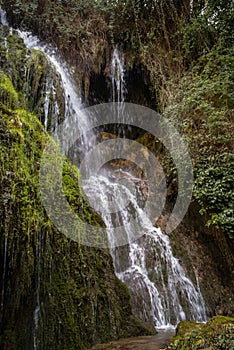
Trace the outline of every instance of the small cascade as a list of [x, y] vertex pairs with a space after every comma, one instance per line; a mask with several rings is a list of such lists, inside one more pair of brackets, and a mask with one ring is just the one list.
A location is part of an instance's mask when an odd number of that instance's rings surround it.
[[[49, 60], [48, 65], [48, 72], [46, 78], [45, 95], [44, 110], [44, 123], [45, 129], [49, 131], [57, 129], [57, 125], [50, 125], [48, 130], [48, 123], [49, 115], [52, 115], [53, 123], [58, 124], [60, 113], [57, 100], [56, 93], [56, 89], [54, 85], [53, 76], [52, 78], [53, 67]], [[39, 40], [28, 32], [17, 30], [17, 34], [23, 39], [26, 47], [30, 49], [33, 48], [43, 51], [44, 45], [40, 44]], [[25, 85], [23, 88], [23, 92], [26, 96], [30, 93], [31, 89], [30, 83], [31, 77], [30, 67], [25, 64], [24, 75]], [[9, 25], [6, 18], [6, 14], [4, 10], [0, 8], [0, 12], [1, 24], [9, 28], [8, 34], [12, 36], [13, 30]], [[6, 52], [8, 52], [8, 48], [7, 37], [4, 37], [4, 45], [6, 48]], [[30, 59], [30, 53], [27, 58]]]
[[[77, 88], [71, 76], [71, 71], [66, 64], [59, 56], [54, 48], [41, 42], [38, 38], [27, 31], [18, 30], [16, 32], [23, 40], [25, 45], [29, 50], [33, 49], [41, 51], [45, 54], [48, 61], [48, 67], [44, 95], [45, 95], [44, 112], [44, 125], [46, 130], [50, 131], [60, 144], [63, 151], [67, 154], [70, 147], [69, 141], [70, 137], [66, 133], [66, 128], [69, 132], [73, 131], [75, 135], [82, 133], [82, 126], [87, 126], [87, 120], [81, 110], [82, 106], [80, 97], [77, 92]], [[59, 102], [57, 99], [56, 82], [60, 81], [60, 85], [62, 86], [62, 90], [64, 102], [64, 111], [62, 116], [59, 107]], [[5, 11], [1, 9], [0, 13], [2, 22], [2, 24], [8, 25], [6, 20]], [[59, 126], [63, 121], [63, 130], [61, 131]], [[84, 143], [87, 144], [89, 143], [88, 137]], [[52, 76], [54, 72], [55, 78]], [[66, 135], [63, 138], [62, 135]]]
[[46, 81], [45, 91], [44, 112], [44, 124], [45, 130], [46, 130], [52, 133], [59, 129], [58, 128], [60, 117], [60, 112], [59, 105], [57, 100], [56, 91], [56, 87], [53, 80], [49, 74], [47, 74]]
[[110, 76], [112, 84], [112, 102], [124, 102], [125, 100], [126, 89], [125, 84], [125, 71], [124, 60], [123, 56], [120, 52], [117, 47], [116, 47], [113, 52], [111, 61], [110, 72]]
[[[54, 49], [46, 45], [41, 43], [37, 37], [34, 36], [29, 32], [17, 30], [18, 34], [23, 39], [25, 44], [27, 48], [39, 50], [45, 53], [48, 60], [58, 76], [60, 77], [64, 95], [65, 108], [64, 115], [62, 119], [64, 121], [63, 126], [64, 129], [69, 129], [69, 131], [73, 130], [76, 135], [78, 129], [70, 127], [70, 123], [78, 124], [82, 131], [82, 125], [86, 125], [86, 120], [81, 110], [82, 106], [81, 99], [78, 95], [76, 86], [71, 76], [70, 71], [65, 62], [61, 60]], [[52, 88], [52, 94], [55, 95], [55, 88], [53, 85], [53, 81], [49, 80], [47, 82], [46, 96], [45, 111], [45, 119], [48, 118], [48, 98]], [[70, 147], [68, 139], [64, 138], [63, 140], [58, 140], [62, 146], [65, 153], [67, 153]], [[59, 124], [58, 122], [54, 124], [54, 130], [52, 130], [54, 137], [59, 138]], [[57, 113], [58, 108], [55, 101], [54, 112]], [[56, 117], [58, 121], [58, 119], [56, 115], [52, 117]], [[78, 118], [79, 122], [77, 123], [76, 122]]]
[[[1, 23], [3, 26], [7, 26], [8, 28], [8, 22], [6, 18], [6, 13], [0, 6], [0, 19]], [[6, 52], [8, 52], [8, 48], [7, 41], [6, 37], [4, 37], [4, 42], [1, 43], [5, 46], [6, 49]]]
[[[111, 92], [111, 98], [110, 102], [115, 102], [119, 103], [118, 109], [120, 114], [122, 118], [122, 123], [127, 121], [123, 119], [124, 113], [122, 113], [124, 108], [124, 104], [127, 92], [126, 83], [126, 72], [124, 57], [122, 52], [116, 47], [115, 47], [112, 54], [110, 65]], [[131, 134], [131, 126], [126, 124], [125, 122], [125, 126], [118, 124], [114, 130], [114, 133], [122, 137], [127, 137], [127, 134]]]
[[51, 85], [47, 78], [46, 83], [45, 97], [44, 108], [44, 116], [45, 114], [44, 124], [45, 130], [48, 130], [48, 122], [49, 108], [50, 92], [50, 87]]
[[0, 6], [0, 16], [1, 24], [5, 26], [9, 26], [8, 22], [6, 18], [6, 13]]

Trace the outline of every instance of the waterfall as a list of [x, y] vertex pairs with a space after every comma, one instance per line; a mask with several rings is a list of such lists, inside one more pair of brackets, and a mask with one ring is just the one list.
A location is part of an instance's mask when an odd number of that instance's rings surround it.
[[[69, 137], [59, 138], [62, 135], [66, 134], [64, 130], [59, 134], [59, 119], [63, 121], [64, 119], [63, 127], [64, 129], [68, 128], [70, 133], [72, 130], [76, 136], [78, 130], [76, 126], [79, 123], [79, 130], [82, 134], [82, 126], [87, 128], [87, 119], [81, 110], [82, 106], [81, 99], [77, 92], [77, 87], [71, 76], [71, 70], [64, 61], [60, 58], [55, 49], [51, 46], [41, 42], [38, 38], [28, 31], [24, 31], [17, 29], [16, 31], [19, 36], [23, 39], [24, 43], [27, 48], [41, 51], [45, 54], [49, 65], [46, 83], [45, 92], [44, 114], [45, 116], [44, 125], [47, 130], [48, 126], [48, 121], [50, 97], [52, 95], [53, 104], [50, 106], [52, 110], [51, 112], [53, 117], [53, 125], [50, 130], [61, 146], [65, 153], [67, 153], [70, 147], [69, 141]], [[63, 89], [65, 110], [63, 116], [60, 115], [58, 104], [56, 97], [56, 91], [55, 82], [50, 73], [51, 70], [54, 71], [61, 81]], [[9, 25], [6, 19], [6, 12], [0, 8], [0, 16], [3, 25]], [[70, 129], [70, 123], [74, 124], [75, 128]], [[86, 145], [89, 143], [88, 139], [84, 141]], [[13, 31], [11, 27], [9, 31]]]
[[123, 111], [124, 109], [124, 104], [126, 97], [127, 92], [126, 83], [126, 70], [124, 56], [122, 52], [116, 46], [112, 53], [110, 64], [110, 72], [109, 76], [111, 81], [111, 92], [110, 101], [119, 103], [118, 111], [122, 114], [122, 123], [125, 123], [125, 125], [117, 124], [114, 130], [116, 134], [123, 137], [127, 137], [127, 133], [131, 135], [132, 130], [131, 125], [126, 125], [128, 120], [125, 120]]
[[[34, 36], [29, 32], [25, 31], [17, 30], [19, 36], [23, 39], [25, 44], [27, 48], [39, 50], [43, 52], [46, 56], [48, 61], [57, 74], [60, 78], [63, 89], [65, 106], [64, 116], [61, 117], [64, 121], [63, 126], [64, 129], [68, 128], [69, 132], [74, 132], [75, 136], [79, 130], [82, 134], [82, 127], [87, 127], [87, 119], [81, 110], [82, 106], [81, 99], [78, 95], [76, 86], [72, 78], [70, 70], [66, 63], [60, 58], [55, 49], [47, 45], [40, 42], [38, 38]], [[59, 139], [61, 134], [65, 134], [65, 130], [61, 133], [59, 133], [58, 112], [58, 107], [56, 99], [53, 107], [54, 111], [53, 115], [55, 120], [54, 125], [53, 135], [59, 142], [66, 155], [70, 147], [69, 141], [69, 137], [64, 137], [63, 139]], [[55, 89], [53, 80], [49, 78], [47, 81], [46, 93], [45, 110], [45, 121], [47, 124], [48, 116], [48, 98], [50, 90], [55, 94]], [[73, 123], [74, 127], [70, 128], [70, 123]], [[88, 140], [85, 142], [88, 143]]]
[[[178, 259], [174, 257], [171, 248], [169, 238], [158, 228], [154, 227], [145, 213], [141, 208], [137, 200], [137, 196], [127, 187], [118, 182], [118, 178], [114, 183], [112, 175], [112, 183], [106, 176], [92, 177], [85, 185], [85, 191], [92, 200], [92, 204], [96, 203], [96, 210], [101, 213], [107, 228], [110, 246], [115, 247], [111, 249], [116, 274], [130, 289], [133, 308], [134, 313], [141, 319], [147, 323], [149, 322], [154, 324], [156, 328], [163, 328], [172, 326], [177, 324], [180, 320], [191, 319], [198, 321], [205, 321], [206, 317], [205, 304], [199, 288], [195, 287], [192, 282], [187, 276]], [[125, 231], [129, 242], [132, 242], [134, 234], [134, 224], [129, 223], [129, 212], [133, 207], [142, 222], [142, 226], [144, 229], [144, 236], [137, 240], [127, 246], [120, 247], [116, 247], [115, 236], [113, 228], [117, 223], [113, 219], [113, 215], [107, 215], [106, 213], [113, 212], [113, 208], [109, 208], [110, 203], [107, 199], [114, 196], [117, 198], [122, 198], [123, 202], [116, 203], [117, 209], [120, 216], [119, 221], [124, 224]], [[124, 207], [126, 197], [130, 203], [130, 206]]]
[[110, 74], [112, 85], [112, 101], [115, 102], [124, 102], [125, 98], [126, 89], [125, 84], [125, 73], [124, 60], [123, 56], [120, 52], [116, 46], [115, 48], [112, 55], [112, 56], [110, 68]]
[[[115, 171], [110, 173], [105, 168], [99, 176], [93, 176], [83, 184], [85, 191], [94, 207], [102, 216], [107, 228], [110, 247], [116, 274], [130, 289], [133, 311], [142, 321], [153, 323], [156, 328], [170, 327], [177, 324], [180, 320], [191, 319], [202, 322], [206, 320], [206, 307], [200, 290], [196, 271], [194, 270], [197, 286], [193, 284], [178, 260], [173, 254], [168, 236], [163, 233], [161, 229], [154, 227], [141, 206], [142, 194], [135, 186], [129, 186], [129, 182], [143, 182], [140, 178], [136, 179], [131, 173], [121, 171], [122, 180], [125, 179], [125, 185], [120, 181], [119, 172]], [[112, 100], [120, 103], [118, 108], [122, 109], [126, 91], [125, 84], [125, 71], [123, 55], [115, 47], [111, 61]], [[123, 225], [129, 245], [122, 247], [118, 247], [114, 228], [119, 225]], [[140, 239], [134, 241], [134, 223], [129, 222], [129, 218], [135, 211], [134, 217], [138, 217], [144, 234]], [[113, 201], [109, 198], [118, 198], [113, 211]]]
[[[162, 328], [174, 326], [181, 320], [190, 319], [197, 321], [206, 321], [206, 309], [199, 285], [195, 286], [178, 260], [173, 254], [168, 236], [153, 225], [141, 206], [142, 192], [131, 178], [134, 176], [128, 171], [120, 178], [115, 171], [103, 167], [103, 171], [99, 175], [90, 177], [84, 184], [85, 191], [95, 210], [101, 214], [106, 225], [116, 276], [129, 287], [133, 312], [145, 322], [153, 323], [156, 328]], [[82, 133], [91, 123], [88, 118], [82, 110], [82, 104], [68, 67], [58, 56], [55, 50], [39, 42], [37, 38], [27, 32], [17, 31], [23, 39], [27, 47], [41, 50], [45, 53], [48, 60], [60, 77], [64, 93], [65, 109], [63, 128], [63, 137], [61, 141], [59, 130], [60, 126], [58, 122], [54, 122], [55, 128], [53, 134], [60, 143], [64, 154], [68, 154], [71, 145], [69, 141]], [[123, 57], [115, 47], [111, 61], [112, 100], [123, 104], [125, 96], [125, 71]], [[113, 230], [117, 225], [122, 225], [129, 244], [125, 246], [116, 247], [116, 238]], [[142, 228], [142, 237], [134, 242], [134, 224], [128, 220], [131, 215], [137, 216]], [[38, 267], [37, 302], [34, 313], [35, 331], [37, 331], [40, 308], [39, 290], [40, 286], [40, 270]], [[83, 136], [82, 147], [84, 152], [91, 147], [92, 138]], [[45, 126], [48, 122], [48, 97], [46, 97], [45, 108]], [[109, 199], [113, 197], [119, 199], [115, 204], [114, 213]], [[46, 87], [47, 96], [52, 83], [49, 79]], [[33, 348], [36, 349], [36, 337]], [[1, 14], [3, 23], [5, 17]], [[140, 183], [142, 178], [137, 179]]]
[[[146, 323], [150, 321], [157, 328], [165, 327], [175, 325], [181, 320], [188, 318], [201, 322], [206, 320], [206, 311], [205, 304], [200, 289], [195, 269], [197, 288], [188, 277], [180, 264], [178, 259], [173, 256], [172, 250], [168, 236], [163, 233], [160, 228], [155, 228], [140, 206], [140, 202], [137, 198], [136, 191], [132, 193], [129, 188], [119, 183], [119, 179], [116, 177], [113, 183], [114, 174], [112, 172], [111, 181], [106, 176], [92, 177], [84, 186], [86, 192], [89, 196], [93, 205], [102, 216], [106, 224], [110, 245], [110, 247], [116, 247], [116, 239], [113, 227], [119, 224], [124, 226], [128, 239], [129, 245], [126, 247], [111, 248], [111, 252], [113, 259], [116, 274], [120, 280], [127, 284], [130, 290], [133, 309], [134, 313]], [[123, 104], [126, 90], [125, 85], [125, 71], [123, 55], [115, 47], [111, 60], [112, 100]], [[134, 241], [134, 224], [129, 223], [129, 207], [134, 209], [141, 222], [141, 226], [144, 230], [144, 234], [142, 238]], [[114, 196], [118, 201], [114, 212], [118, 212], [118, 217], [113, 216], [113, 209], [109, 204], [113, 205], [108, 199]], [[128, 179], [133, 178], [132, 174], [125, 173], [124, 177]], [[130, 205], [125, 207], [126, 198], [130, 201]]]

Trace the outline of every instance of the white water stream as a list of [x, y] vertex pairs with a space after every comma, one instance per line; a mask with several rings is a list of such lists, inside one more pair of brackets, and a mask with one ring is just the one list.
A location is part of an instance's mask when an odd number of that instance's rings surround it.
[[[173, 255], [169, 239], [160, 229], [154, 227], [147, 216], [138, 203], [137, 197], [132, 190], [120, 183], [116, 182], [111, 182], [106, 176], [92, 177], [84, 187], [85, 191], [96, 205], [96, 210], [101, 213], [107, 228], [110, 246], [115, 247], [116, 240], [114, 227], [120, 224], [124, 226], [126, 234], [130, 243], [128, 246], [118, 247], [111, 250], [115, 268], [116, 274], [120, 280], [127, 284], [130, 289], [133, 309], [134, 313], [144, 321], [148, 323], [154, 324], [156, 328], [166, 328], [177, 324], [180, 320], [191, 319], [201, 322], [206, 320], [206, 314], [204, 301], [199, 288], [195, 286], [186, 274], [179, 262]], [[137, 240], [133, 242], [134, 233], [134, 223], [129, 222], [129, 216], [132, 215], [132, 207], [141, 222], [141, 227], [144, 227], [144, 236]], [[114, 197], [120, 199], [116, 203], [116, 211], [119, 215], [113, 219], [113, 215], [107, 214], [113, 211], [113, 203], [107, 199]], [[126, 197], [130, 205], [125, 209]]]
[[112, 102], [124, 102], [125, 98], [126, 89], [125, 84], [125, 72], [124, 61], [123, 54], [122, 56], [116, 46], [113, 52], [111, 61], [110, 74], [112, 85]]
[[[200, 321], [206, 321], [206, 310], [203, 298], [198, 284], [194, 285], [177, 258], [173, 254], [168, 236], [163, 233], [160, 228], [155, 228], [140, 205], [136, 194], [138, 190], [135, 185], [131, 186], [126, 186], [117, 179], [113, 173], [111, 179], [103, 173], [102, 175], [94, 176], [87, 181], [84, 188], [96, 210], [100, 212], [107, 227], [110, 246], [115, 248], [115, 237], [113, 227], [120, 224], [124, 226], [126, 235], [130, 243], [126, 246], [111, 249], [116, 275], [130, 288], [133, 312], [143, 320], [154, 324], [156, 328], [164, 328], [176, 325], [180, 320], [189, 319]], [[67, 139], [60, 141], [66, 155], [70, 147], [69, 138], [75, 139], [74, 135], [82, 134], [82, 129], [87, 130], [88, 123], [92, 125], [81, 109], [81, 100], [77, 93], [77, 90], [67, 66], [60, 60], [55, 51], [40, 43], [38, 39], [27, 32], [18, 31], [28, 48], [42, 50], [46, 55], [49, 62], [60, 76], [64, 94], [66, 108], [64, 118], [63, 128], [67, 129]], [[125, 87], [124, 74], [125, 70], [123, 56], [114, 48], [111, 64], [112, 96], [113, 101], [124, 102]], [[140, 221], [144, 231], [141, 238], [133, 242], [134, 232], [134, 224], [129, 224], [129, 215], [132, 215], [132, 210]], [[111, 215], [110, 203], [108, 199], [113, 196], [119, 199], [115, 205], [118, 210], [118, 215]], [[38, 326], [38, 318], [40, 314], [40, 300], [38, 300], [34, 314], [35, 330]], [[89, 146], [91, 141], [87, 138], [82, 141], [84, 150]], [[59, 125], [56, 121], [54, 134], [57, 139]], [[46, 97], [45, 110], [45, 116], [48, 116], [48, 100]], [[1, 10], [1, 19], [4, 24], [4, 14]], [[48, 79], [47, 90], [51, 87]], [[45, 127], [49, 119], [45, 118]], [[125, 207], [127, 197], [129, 205]], [[38, 289], [40, 286], [40, 279], [38, 279]], [[34, 349], [37, 349], [35, 340]], [[74, 124], [74, 120], [79, 121]], [[68, 134], [73, 132], [73, 136]]]

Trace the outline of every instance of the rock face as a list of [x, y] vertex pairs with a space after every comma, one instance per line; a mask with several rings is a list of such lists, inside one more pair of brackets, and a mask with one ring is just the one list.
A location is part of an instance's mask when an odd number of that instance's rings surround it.
[[[43, 122], [44, 114], [42, 107], [44, 103], [45, 80], [48, 67], [44, 54], [36, 51], [29, 52], [16, 34], [10, 34], [6, 28], [0, 27], [1, 32], [6, 39], [2, 37], [0, 49], [1, 53], [0, 100], [0, 138], [1, 142], [0, 155], [0, 264], [0, 325], [1, 329], [0, 346], [3, 350], [40, 349], [83, 349], [95, 343], [132, 335], [149, 334], [149, 332], [137, 319], [132, 316], [128, 290], [115, 276], [111, 257], [108, 251], [81, 246], [62, 235], [49, 220], [41, 203], [39, 183], [39, 170], [41, 154], [48, 136], [39, 119]], [[63, 169], [65, 191], [74, 211], [90, 224], [98, 226], [103, 225], [102, 219], [88, 205], [79, 186], [79, 172], [65, 160]], [[38, 116], [27, 111], [27, 109], [36, 112]]]

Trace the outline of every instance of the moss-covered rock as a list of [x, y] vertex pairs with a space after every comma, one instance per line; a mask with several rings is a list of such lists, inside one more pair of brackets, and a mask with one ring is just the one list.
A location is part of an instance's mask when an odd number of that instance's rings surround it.
[[[1, 113], [1, 158], [0, 172], [2, 181], [0, 190], [1, 238], [1, 256], [4, 263], [0, 272], [3, 277], [0, 288], [2, 292], [1, 327], [2, 331], [1, 345], [13, 349], [31, 349], [35, 338], [39, 349], [81, 349], [98, 341], [107, 341], [112, 338], [145, 332], [144, 327], [137, 324], [131, 315], [128, 292], [125, 286], [115, 277], [111, 257], [107, 250], [83, 247], [60, 234], [48, 219], [41, 204], [39, 187], [38, 170], [43, 145], [48, 138], [36, 116], [22, 110], [13, 111], [4, 109]], [[82, 218], [99, 226], [102, 222], [101, 218], [90, 209], [82, 195], [82, 191], [78, 187], [78, 195], [75, 194], [74, 181], [71, 176], [74, 170], [70, 164], [66, 162], [65, 182], [70, 183], [66, 190], [70, 202], [75, 201], [74, 206], [77, 212], [82, 208]]]
[[0, 98], [1, 102], [9, 108], [12, 109], [16, 109], [14, 108], [18, 107], [18, 95], [13, 86], [10, 79], [4, 74], [1, 71], [0, 74]]
[[[64, 93], [61, 85], [61, 79], [42, 51], [33, 49], [31, 50], [27, 49], [22, 38], [18, 36], [17, 32], [1, 25], [0, 26], [0, 52], [1, 58], [0, 62], [1, 78], [1, 101], [7, 105], [11, 109], [18, 107], [25, 108], [29, 111], [35, 113], [48, 130], [54, 130], [54, 126], [57, 122], [61, 122], [64, 116], [65, 106]], [[9, 83], [13, 85], [17, 92], [12, 95], [14, 89], [10, 89]], [[8, 84], [7, 89], [3, 90], [6, 84]]]
[[227, 317], [221, 316], [217, 316], [212, 318], [205, 324], [184, 321], [179, 324], [176, 331], [176, 334], [173, 341], [167, 348], [167, 350], [181, 350], [179, 349], [188, 350], [208, 349], [213, 350], [229, 350], [234, 349], [234, 318]]

